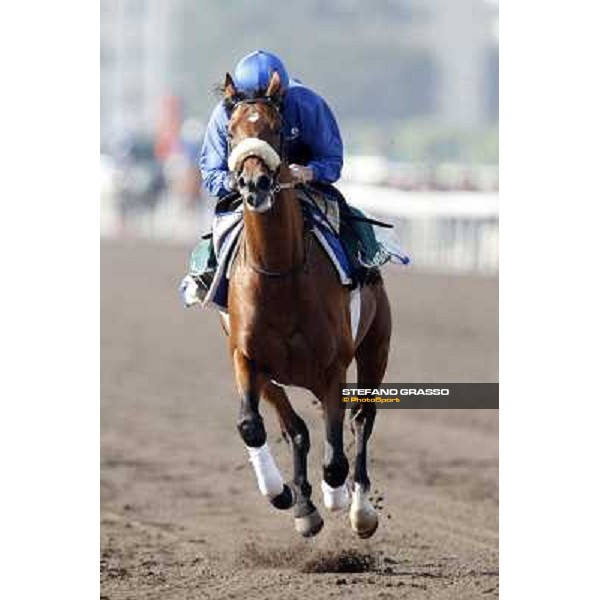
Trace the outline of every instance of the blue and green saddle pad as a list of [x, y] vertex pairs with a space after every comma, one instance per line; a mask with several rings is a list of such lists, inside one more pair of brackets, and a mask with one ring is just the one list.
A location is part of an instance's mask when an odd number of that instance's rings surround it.
[[[330, 259], [338, 274], [342, 285], [350, 285], [353, 280], [352, 267], [345, 250], [354, 253], [360, 263], [367, 267], [378, 267], [390, 261], [396, 263], [405, 265], [410, 263], [409, 257], [400, 250], [398, 243], [390, 244], [388, 235], [386, 240], [379, 239], [372, 224], [364, 213], [355, 207], [347, 205], [346, 212], [340, 215], [339, 233], [324, 211], [301, 195], [303, 209], [307, 223], [307, 229], [311, 229]], [[216, 271], [214, 279], [203, 305], [214, 305], [220, 310], [227, 311], [228, 278], [227, 273], [229, 264], [237, 251], [237, 244], [243, 224], [241, 204], [236, 209], [217, 213], [213, 223], [213, 234], [204, 236], [192, 251], [189, 264], [189, 272], [193, 275], [200, 275], [208, 271]], [[338, 201], [330, 197], [331, 202]]]

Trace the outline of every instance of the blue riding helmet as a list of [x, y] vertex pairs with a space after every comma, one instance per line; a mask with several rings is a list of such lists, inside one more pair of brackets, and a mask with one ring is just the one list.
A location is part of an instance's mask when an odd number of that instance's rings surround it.
[[233, 80], [237, 90], [250, 97], [256, 97], [265, 93], [272, 75], [276, 70], [281, 80], [281, 90], [284, 91], [288, 88], [289, 82], [289, 76], [283, 62], [276, 55], [262, 50], [258, 50], [251, 53], [240, 60], [236, 66], [233, 75]]

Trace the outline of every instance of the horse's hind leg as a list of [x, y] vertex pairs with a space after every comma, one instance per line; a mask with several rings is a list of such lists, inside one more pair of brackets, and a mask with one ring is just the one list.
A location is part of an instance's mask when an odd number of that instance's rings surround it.
[[278, 385], [268, 382], [263, 389], [263, 398], [275, 408], [283, 431], [290, 443], [293, 451], [294, 473], [293, 481], [297, 496], [294, 512], [296, 530], [304, 536], [309, 537], [316, 535], [321, 529], [323, 525], [323, 521], [318, 511], [311, 500], [312, 489], [308, 480], [307, 469], [307, 461], [310, 444], [309, 431], [304, 421], [294, 410], [284, 390]]
[[350, 500], [347, 485], [347, 478], [349, 470], [349, 464], [344, 452], [343, 441], [343, 431], [345, 410], [340, 401], [338, 381], [342, 380], [335, 379], [335, 383], [321, 400], [323, 407], [325, 422], [325, 455], [323, 465], [323, 475], [322, 488], [324, 504], [329, 510], [339, 510], [347, 508]]
[[375, 405], [365, 405], [357, 410], [353, 410], [352, 414], [356, 451], [354, 475], [354, 487], [352, 495], [352, 502], [350, 512], [350, 520], [352, 528], [361, 538], [368, 538], [374, 533], [378, 525], [378, 516], [369, 499], [370, 482], [367, 472], [367, 443], [372, 431], [376, 410]]
[[293, 503], [293, 495], [289, 487], [284, 482], [272, 456], [266, 440], [266, 433], [263, 422], [258, 410], [259, 398], [266, 381], [264, 377], [244, 355], [236, 349], [233, 353], [233, 359], [236, 381], [241, 397], [241, 404], [238, 422], [238, 430], [247, 447], [251, 462], [254, 468], [259, 488], [262, 494], [268, 498], [273, 506], [280, 509], [290, 508]]
[[[357, 409], [353, 409], [351, 416], [355, 439], [356, 452], [354, 474], [354, 487], [350, 512], [350, 519], [353, 530], [362, 538], [368, 538], [374, 533], [378, 525], [377, 513], [369, 500], [370, 481], [367, 469], [367, 444], [372, 432], [376, 413], [376, 404], [363, 404]], [[382, 287], [376, 315], [371, 327], [356, 352], [358, 388], [374, 388], [379, 386], [383, 379], [387, 365], [391, 332], [391, 320], [388, 300]]]

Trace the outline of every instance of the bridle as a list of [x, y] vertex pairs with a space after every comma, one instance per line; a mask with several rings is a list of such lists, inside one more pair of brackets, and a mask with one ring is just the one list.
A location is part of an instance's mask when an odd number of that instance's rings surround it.
[[[243, 105], [263, 104], [271, 107], [276, 110], [282, 121], [283, 120], [280, 108], [280, 103], [269, 97], [258, 97], [256, 98], [247, 98], [238, 100], [230, 107], [230, 116], [234, 113], [237, 108]], [[271, 175], [271, 179], [269, 188], [261, 191], [267, 192], [272, 198], [281, 191], [287, 189], [293, 189], [296, 185], [294, 182], [284, 183], [279, 182], [280, 168], [273, 170], [267, 167]], [[279, 138], [277, 147], [273, 148], [280, 158], [282, 164], [287, 162], [287, 158], [285, 149], [283, 121], [279, 132]], [[231, 143], [231, 139], [228, 135], [227, 142], [227, 155], [229, 156], [233, 149]], [[237, 172], [232, 174], [237, 177]]]
[[[281, 161], [279, 166], [273, 170], [267, 165], [265, 165], [269, 171], [271, 178], [269, 187], [260, 191], [269, 195], [271, 203], [273, 203], [276, 195], [283, 190], [296, 188], [296, 184], [292, 182], [282, 183], [279, 179], [281, 168], [281, 164], [285, 163], [287, 158], [285, 153], [284, 132], [283, 121], [279, 133], [279, 138], [278, 147], [274, 149]], [[277, 279], [283, 279], [292, 276], [301, 271], [306, 269], [311, 248], [313, 237], [308, 230], [308, 235], [304, 234], [304, 256], [302, 261], [288, 270], [282, 271], [276, 271], [267, 269], [260, 266], [249, 263], [249, 265], [253, 271], [268, 278]], [[279, 103], [268, 97], [259, 97], [261, 98], [243, 99], [238, 100], [230, 109], [230, 116], [240, 105], [265, 104], [276, 109], [281, 119], [282, 119]], [[230, 156], [233, 149], [231, 145], [231, 140], [228, 135], [228, 156]], [[232, 172], [235, 177], [238, 173]]]

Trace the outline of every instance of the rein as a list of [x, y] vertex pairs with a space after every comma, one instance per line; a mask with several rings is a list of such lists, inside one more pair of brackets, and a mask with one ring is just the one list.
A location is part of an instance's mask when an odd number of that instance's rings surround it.
[[304, 244], [304, 256], [303, 261], [286, 271], [274, 271], [262, 268], [262, 267], [248, 263], [252, 270], [258, 274], [274, 279], [282, 279], [290, 277], [303, 270], [307, 273], [307, 266], [310, 253], [312, 246], [313, 236], [308, 231], [309, 235], [304, 237], [305, 243], [308, 236], [308, 242]]

